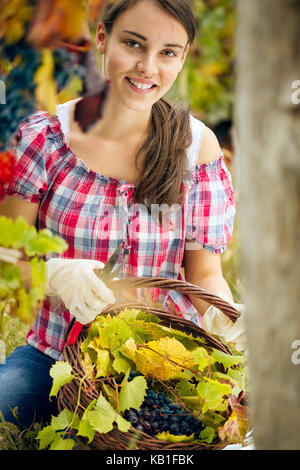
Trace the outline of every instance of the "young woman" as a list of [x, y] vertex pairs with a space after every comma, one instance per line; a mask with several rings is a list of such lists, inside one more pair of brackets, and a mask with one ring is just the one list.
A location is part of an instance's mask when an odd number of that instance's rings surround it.
[[[98, 51], [102, 56], [105, 74], [110, 83], [110, 89], [103, 117], [85, 134], [74, 119], [75, 104], [84, 98], [68, 102], [57, 107], [57, 116], [51, 117], [45, 112], [35, 112], [18, 130], [16, 181], [10, 186], [7, 198], [0, 206], [1, 213], [14, 218], [21, 214], [33, 226], [38, 218], [39, 228], [46, 227], [66, 240], [69, 246], [62, 258], [53, 258], [47, 261], [47, 296], [27, 339], [27, 345], [16, 349], [0, 367], [0, 407], [6, 419], [13, 420], [10, 410], [17, 406], [20, 422], [27, 426], [35, 419], [48, 418], [56, 406], [48, 398], [51, 385], [49, 370], [54, 361], [62, 357], [67, 326], [73, 316], [82, 323], [91, 322], [103, 307], [114, 300], [112, 293], [94, 274], [93, 269], [106, 262], [120, 241], [124, 242], [122, 257], [127, 249], [129, 253], [119, 277], [154, 277], [182, 278], [181, 270], [184, 266], [185, 279], [213, 293], [223, 292], [232, 300], [231, 292], [222, 274], [220, 256], [231, 236], [235, 211], [231, 177], [225, 165], [221, 149], [213, 132], [191, 115], [188, 105], [173, 105], [164, 97], [180, 73], [196, 33], [194, 17], [187, 0], [117, 0], [107, 6], [97, 30], [96, 43]], [[153, 298], [200, 325], [208, 304], [174, 292], [152, 291]], [[156, 217], [166, 207], [170, 218]]]

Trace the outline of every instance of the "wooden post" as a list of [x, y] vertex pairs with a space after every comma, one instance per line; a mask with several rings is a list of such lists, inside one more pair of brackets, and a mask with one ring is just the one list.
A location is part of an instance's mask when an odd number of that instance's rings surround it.
[[255, 448], [260, 449], [300, 449], [300, 28], [300, 0], [238, 0], [237, 13], [236, 78], [235, 115], [236, 156], [233, 160], [238, 199], [238, 219], [242, 249], [242, 279], [245, 290], [245, 302], [247, 309], [247, 324], [251, 386], [250, 402], [252, 413]]

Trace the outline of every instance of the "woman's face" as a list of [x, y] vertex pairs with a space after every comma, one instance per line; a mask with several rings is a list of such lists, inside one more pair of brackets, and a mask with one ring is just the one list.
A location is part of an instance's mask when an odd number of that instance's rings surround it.
[[100, 23], [97, 30], [97, 47], [99, 52], [105, 55], [105, 73], [111, 84], [111, 92], [127, 107], [132, 110], [141, 111], [149, 108], [164, 95], [170, 89], [183, 65], [188, 49], [188, 37], [184, 26], [155, 3], [150, 0], [143, 0], [121, 14], [115, 22], [110, 35], [106, 33], [104, 25]]

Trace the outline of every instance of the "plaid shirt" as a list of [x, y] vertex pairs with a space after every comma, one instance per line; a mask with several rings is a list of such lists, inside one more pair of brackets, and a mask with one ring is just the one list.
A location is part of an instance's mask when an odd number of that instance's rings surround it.
[[[135, 203], [133, 196], [135, 186], [125, 181], [107, 177], [89, 169], [82, 160], [74, 155], [68, 145], [68, 112], [70, 101], [58, 107], [57, 116], [52, 117], [42, 110], [33, 114], [18, 127], [19, 138], [16, 150], [17, 161], [15, 182], [8, 188], [8, 194], [16, 195], [25, 200], [39, 203], [39, 228], [49, 228], [53, 234], [63, 237], [69, 246], [63, 257], [93, 259], [106, 263], [120, 241], [124, 241], [123, 247], [130, 251], [119, 277], [152, 277], [159, 276], [175, 279], [182, 279], [182, 262], [185, 250], [203, 247], [211, 252], [223, 253], [232, 233], [235, 210], [231, 176], [225, 165], [223, 153], [216, 161], [198, 166], [196, 162], [204, 124], [190, 116], [193, 141], [187, 152], [191, 171], [188, 177], [182, 184], [185, 196], [185, 203], [182, 208], [174, 207], [161, 226], [156, 221], [156, 211], [148, 213], [142, 205]], [[65, 333], [71, 319], [70, 313], [57, 298], [47, 296], [27, 337], [27, 342], [56, 360], [60, 360], [65, 343]], [[153, 300], [162, 303], [168, 311], [175, 311], [201, 326], [201, 317], [188, 297], [171, 290], [148, 289]], [[195, 240], [193, 244], [187, 240]]]

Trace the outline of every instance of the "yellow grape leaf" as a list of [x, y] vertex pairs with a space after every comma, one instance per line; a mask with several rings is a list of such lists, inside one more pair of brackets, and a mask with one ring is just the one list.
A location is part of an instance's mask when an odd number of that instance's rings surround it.
[[52, 53], [50, 49], [45, 48], [42, 53], [42, 62], [40, 66], [36, 71], [34, 75], [34, 81], [36, 85], [35, 92], [36, 99], [39, 104], [41, 108], [47, 111], [51, 114], [55, 114], [56, 110], [57, 98], [56, 99], [57, 91], [57, 86], [53, 76], [54, 68], [54, 61]]
[[126, 353], [128, 357], [134, 361], [135, 361], [135, 355], [137, 348], [133, 338], [131, 337], [124, 343], [123, 348], [124, 352]]
[[191, 368], [194, 364], [194, 359], [192, 353], [185, 348], [180, 342], [173, 338], [167, 337], [163, 337], [158, 340], [149, 342], [144, 345], [139, 347], [135, 353], [135, 360], [137, 369], [146, 376], [149, 375], [163, 381], [186, 376], [185, 375], [185, 368]]
[[161, 432], [163, 433], [156, 434], [155, 438], [156, 437], [160, 440], [177, 443], [175, 442], [188, 442], [194, 440], [194, 433], [188, 436], [186, 435], [174, 435], [168, 432]]
[[96, 364], [97, 373], [96, 371], [96, 377], [105, 377], [113, 374], [112, 364], [112, 360], [108, 349], [105, 349], [100, 346], [100, 341], [101, 341], [99, 337], [96, 337], [89, 343], [88, 347], [96, 351], [97, 355]]
[[84, 353], [82, 361], [82, 364], [85, 372], [88, 379], [93, 379], [94, 377], [94, 365], [91, 360], [90, 356], [88, 353]]

